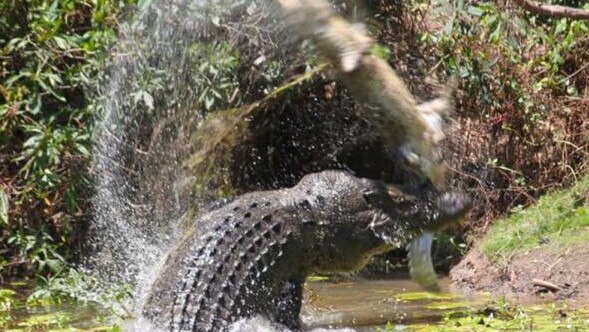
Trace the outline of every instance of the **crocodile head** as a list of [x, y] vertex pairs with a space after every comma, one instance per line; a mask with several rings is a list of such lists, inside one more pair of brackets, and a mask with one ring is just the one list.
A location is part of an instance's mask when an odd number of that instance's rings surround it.
[[299, 197], [305, 198], [297, 204], [307, 209], [306, 216], [302, 222], [306, 225], [304, 234], [310, 239], [302, 242], [310, 244], [306, 250], [314, 272], [326, 272], [355, 270], [362, 267], [370, 257], [394, 247], [399, 247], [406, 244], [413, 238], [424, 231], [438, 230], [458, 221], [470, 208], [471, 201], [466, 195], [455, 192], [438, 192], [434, 189], [426, 190], [415, 195], [410, 195], [392, 186], [387, 186], [380, 181], [355, 177], [344, 171], [325, 171], [320, 173], [310, 174], [303, 178], [295, 188], [304, 191]]

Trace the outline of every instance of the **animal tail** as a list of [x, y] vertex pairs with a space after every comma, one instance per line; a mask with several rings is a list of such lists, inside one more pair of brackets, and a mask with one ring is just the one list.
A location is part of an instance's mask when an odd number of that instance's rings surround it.
[[429, 232], [425, 232], [416, 238], [407, 246], [409, 265], [409, 270], [412, 280], [424, 288], [429, 291], [439, 291], [440, 288], [436, 274], [432, 263], [431, 250], [433, 239], [433, 233]]

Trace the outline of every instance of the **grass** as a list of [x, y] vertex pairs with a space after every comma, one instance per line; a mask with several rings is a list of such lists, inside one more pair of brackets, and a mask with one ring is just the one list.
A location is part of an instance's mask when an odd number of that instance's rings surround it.
[[511, 215], [494, 223], [480, 242], [480, 250], [494, 263], [499, 265], [507, 261], [516, 254], [540, 247], [544, 250], [553, 251], [565, 250], [572, 245], [589, 242], [589, 174], [582, 178], [571, 188], [550, 193], [540, 198], [536, 204], [528, 208], [512, 211]]
[[[567, 331], [586, 331], [589, 324], [589, 317], [586, 309], [572, 308], [565, 303], [555, 303], [534, 307], [528, 307], [501, 301], [492, 303], [483, 309], [473, 309], [459, 314], [453, 313], [448, 315], [441, 322], [434, 324], [416, 324], [411, 326], [409, 330], [417, 332], [455, 332], [459, 331], [474, 332], [520, 331], [525, 332], [531, 331], [538, 332]], [[394, 331], [394, 329], [388, 329], [384, 331]]]

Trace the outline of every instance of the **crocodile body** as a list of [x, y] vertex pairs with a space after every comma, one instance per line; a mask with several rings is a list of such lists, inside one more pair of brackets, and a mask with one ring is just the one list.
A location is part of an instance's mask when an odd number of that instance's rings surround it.
[[305, 176], [295, 187], [280, 190], [249, 193], [218, 209], [199, 217], [190, 233], [169, 255], [160, 275], [152, 287], [143, 314], [161, 328], [171, 331], [222, 331], [232, 322], [240, 318], [260, 315], [295, 330], [300, 327], [299, 315], [302, 301], [302, 289], [306, 275], [319, 272], [352, 271], [360, 268], [374, 255], [403, 244], [424, 230], [433, 230], [459, 218], [467, 210], [469, 202], [464, 196], [450, 193], [441, 194], [428, 192], [421, 197], [409, 198], [402, 193], [386, 187], [377, 181], [357, 178], [343, 171], [326, 171]]

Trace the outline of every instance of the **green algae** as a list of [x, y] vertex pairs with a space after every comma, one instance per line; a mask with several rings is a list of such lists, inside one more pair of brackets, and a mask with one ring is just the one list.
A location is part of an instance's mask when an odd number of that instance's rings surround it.
[[462, 315], [448, 312], [440, 322], [423, 324], [415, 324], [410, 327], [410, 331], [429, 331], [433, 332], [466, 331], [488, 332], [495, 331], [533, 331], [537, 332], [560, 331], [589, 331], [589, 315], [586, 309], [569, 307], [566, 303], [539, 305], [529, 306], [512, 304], [502, 301], [488, 305], [483, 309], [468, 309], [463, 311]]
[[422, 292], [406, 292], [408, 293], [395, 294], [394, 296], [397, 301], [405, 302], [412, 301], [421, 301], [442, 300], [450, 300], [457, 299], [460, 297], [457, 295], [446, 293]]
[[457, 309], [464, 309], [469, 308], [471, 304], [470, 304], [466, 302], [457, 302], [441, 301], [437, 301], [439, 302], [434, 302], [427, 304], [424, 306], [426, 309], [435, 310], [443, 310], [445, 311]]
[[325, 282], [330, 280], [330, 277], [326, 276], [309, 276], [307, 279], [307, 281], [312, 282]]
[[[520, 304], [490, 298], [487, 294], [477, 295], [472, 298], [465, 298], [455, 294], [418, 292], [404, 292], [395, 294], [378, 290], [374, 284], [372, 292], [369, 288], [363, 288], [362, 292], [379, 293], [378, 298], [395, 300], [407, 304], [397, 306], [404, 313], [402, 331], [429, 331], [434, 332], [467, 331], [471, 332], [512, 331], [589, 331], [589, 303], [565, 302], [548, 303]], [[119, 332], [119, 328], [116, 324], [117, 318], [104, 307], [90, 303], [83, 303], [65, 300], [60, 303], [50, 305], [27, 301], [18, 291], [8, 290], [0, 290], [3, 301], [10, 300], [10, 305], [0, 312], [0, 331], [26, 332], [31, 331], [52, 331], [59, 332], [74, 331], [97, 332]], [[379, 329], [375, 320], [374, 330], [383, 331], [399, 331], [399, 323], [391, 323]], [[337, 294], [334, 299], [326, 298], [322, 299], [328, 307], [337, 301]], [[378, 305], [390, 306], [392, 302], [380, 300]], [[318, 278], [323, 286], [328, 281]], [[347, 303], [354, 303], [349, 298]], [[375, 314], [380, 310], [374, 310]]]
[[54, 326], [58, 327], [62, 327], [71, 319], [71, 315], [69, 313], [59, 312], [52, 313], [40, 314], [30, 316], [21, 322], [17, 323], [17, 326], [26, 329], [35, 329], [48, 328]]
[[69, 331], [85, 331], [90, 332], [111, 331], [115, 332], [119, 330], [116, 324], [107, 322], [115, 319], [107, 310], [92, 303], [84, 303], [60, 299], [51, 301], [47, 299], [30, 301], [23, 294], [28, 292], [26, 288], [29, 284], [23, 283], [24, 287], [13, 289], [0, 289], [0, 331], [13, 332], [44, 331], [62, 332]]

